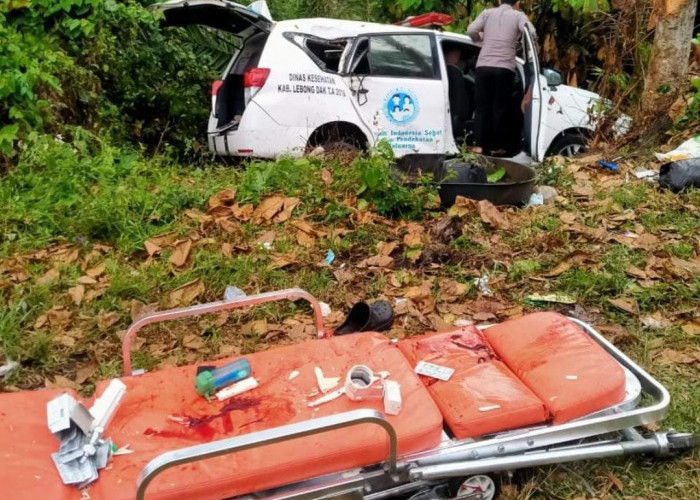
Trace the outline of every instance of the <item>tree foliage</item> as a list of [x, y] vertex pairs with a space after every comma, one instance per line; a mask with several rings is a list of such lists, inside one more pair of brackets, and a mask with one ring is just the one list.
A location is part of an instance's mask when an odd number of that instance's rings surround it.
[[181, 30], [161, 30], [157, 14], [135, 0], [34, 0], [30, 1], [0, 0], [0, 109], [0, 153], [10, 157], [15, 140], [27, 137], [28, 132], [65, 133], [64, 125], [76, 125], [111, 135], [120, 140], [135, 140], [152, 145], [165, 141], [193, 145], [190, 138], [198, 136], [208, 112], [208, 89], [216, 75], [216, 61], [197, 49], [201, 46], [188, 42], [188, 33]]
[[[0, 0], [0, 164], [12, 164], [18, 157], [20, 141], [25, 144], [31, 132], [66, 135], [76, 125], [117, 141], [137, 143], [151, 149], [174, 144], [180, 152], [202, 150], [204, 127], [209, 107], [209, 87], [227, 62], [235, 44], [229, 36], [206, 29], [161, 29], [158, 14], [146, 6], [154, 0]], [[521, 0], [523, 10], [529, 14], [539, 32], [542, 64], [562, 71], [568, 84], [589, 87], [612, 99], [620, 107], [634, 109], [641, 93], [644, 73], [650, 58], [653, 29], [650, 0]], [[463, 32], [471, 19], [494, 2], [482, 0], [268, 0], [275, 19], [317, 16], [389, 22], [434, 10], [452, 13], [456, 21], [445, 29]], [[689, 116], [698, 105], [696, 97]]]

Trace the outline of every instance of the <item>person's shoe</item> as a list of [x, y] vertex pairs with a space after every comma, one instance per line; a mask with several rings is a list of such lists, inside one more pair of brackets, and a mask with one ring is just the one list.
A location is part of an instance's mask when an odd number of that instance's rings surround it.
[[364, 302], [357, 302], [351, 309], [342, 325], [337, 328], [334, 333], [336, 335], [341, 335], [359, 332], [372, 331], [378, 332], [388, 329], [393, 322], [394, 317], [394, 313], [390, 304], [382, 299], [371, 304]]

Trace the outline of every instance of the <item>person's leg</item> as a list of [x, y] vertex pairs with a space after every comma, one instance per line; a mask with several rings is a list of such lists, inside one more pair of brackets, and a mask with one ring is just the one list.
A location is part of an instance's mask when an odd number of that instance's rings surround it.
[[511, 114], [508, 109], [512, 104], [512, 96], [514, 81], [514, 72], [504, 68], [494, 68], [491, 80], [491, 84], [493, 95], [493, 114], [492, 121], [493, 133], [491, 136], [491, 150], [500, 154], [505, 154], [507, 138], [506, 133], [509, 127], [506, 121]]
[[493, 99], [492, 95], [491, 68], [485, 67], [476, 67], [475, 90], [474, 138], [477, 151], [480, 148], [482, 152], [486, 153], [489, 147], [489, 137], [491, 133], [491, 108]]

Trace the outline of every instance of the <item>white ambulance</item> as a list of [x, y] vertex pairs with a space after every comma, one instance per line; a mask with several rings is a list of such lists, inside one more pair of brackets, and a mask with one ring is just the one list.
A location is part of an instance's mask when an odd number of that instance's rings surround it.
[[[418, 27], [449, 22], [448, 15], [433, 13], [408, 19], [403, 25], [388, 25], [365, 22], [317, 18], [273, 22], [264, 0], [246, 6], [226, 0], [172, 0], [157, 6], [163, 13], [165, 26], [202, 25], [232, 33], [240, 42], [222, 76], [212, 85], [212, 107], [208, 128], [208, 148], [220, 155], [274, 158], [284, 155], [299, 156], [319, 146], [368, 147], [383, 139], [389, 141], [397, 157], [419, 155], [443, 156], [458, 153], [460, 141], [469, 135], [471, 116], [455, 126], [453, 120], [444, 52], [448, 48], [460, 48], [464, 91], [473, 113], [473, 72], [480, 45], [463, 35]], [[587, 136], [596, 128], [592, 110], [601, 98], [597, 94], [562, 84], [561, 75], [553, 70], [541, 70], [532, 39], [524, 32], [517, 77], [519, 84], [513, 99], [513, 117], [504, 133], [514, 137], [509, 156], [538, 160], [553, 154], [571, 155], [583, 150]], [[523, 115], [519, 109], [519, 94], [531, 85], [533, 89], [532, 98]]]

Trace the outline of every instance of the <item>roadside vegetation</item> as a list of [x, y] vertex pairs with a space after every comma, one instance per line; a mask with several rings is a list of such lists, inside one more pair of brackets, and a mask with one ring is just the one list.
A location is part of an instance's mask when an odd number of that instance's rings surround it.
[[[216, 48], [198, 43], [206, 33], [158, 29], [156, 15], [136, 1], [88, 0], [0, 0], [0, 223], [0, 362], [17, 361], [20, 366], [0, 381], [4, 391], [68, 386], [90, 395], [97, 380], [121, 374], [120, 337], [133, 319], [148, 311], [221, 299], [228, 285], [250, 293], [300, 286], [330, 305], [329, 326], [338, 326], [349, 305], [358, 300], [384, 298], [396, 305], [397, 319], [388, 335], [398, 337], [448, 327], [460, 318], [478, 323], [500, 321], [542, 308], [555, 309], [588, 321], [668, 387], [674, 402], [665, 426], [700, 433], [700, 320], [697, 313], [700, 294], [700, 195], [697, 190], [681, 194], [660, 191], [657, 184], [636, 178], [631, 171], [655, 162], [639, 145], [600, 144], [602, 149], [579, 159], [552, 158], [539, 168], [539, 183], [554, 186], [560, 195], [552, 205], [508, 210], [462, 200], [449, 210], [441, 210], [429, 178], [408, 182], [395, 173], [390, 149], [383, 145], [353, 161], [315, 157], [229, 165], [206, 154], [203, 133], [209, 106], [209, 88], [222, 61]], [[234, 355], [313, 338], [307, 308], [289, 304], [144, 329], [134, 356], [136, 367], [148, 369]], [[700, 496], [700, 460], [697, 452], [671, 461], [631, 458], [541, 469], [504, 487], [505, 499], [693, 499]], [[392, 2], [269, 2], [278, 18], [317, 14], [395, 20], [407, 14], [446, 7], [459, 15], [462, 4], [405, 0]], [[689, 95], [667, 140], [673, 144], [697, 132], [700, 97]], [[613, 97], [634, 107], [639, 87], [609, 64], [601, 74]], [[558, 1], [541, 8], [563, 33], [567, 16], [594, 14], [574, 11], [575, 2]], [[566, 65], [564, 39], [543, 46], [553, 63]], [[620, 173], [601, 170], [595, 163], [600, 157], [620, 163]], [[592, 64], [576, 79], [591, 82]], [[486, 289], [474, 281], [489, 276]], [[554, 302], [542, 302], [541, 295], [553, 295]]]

